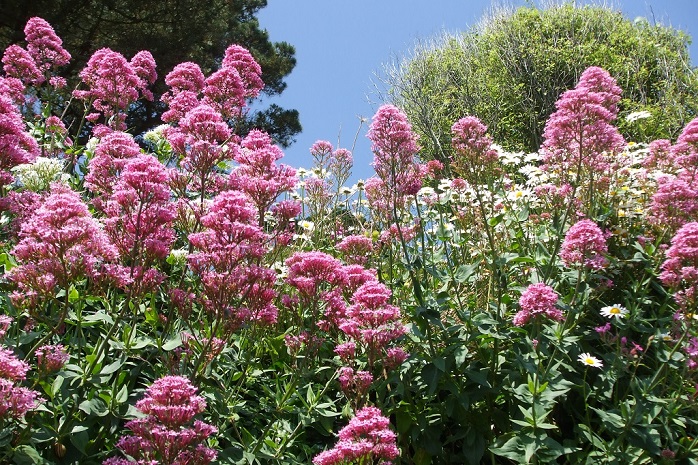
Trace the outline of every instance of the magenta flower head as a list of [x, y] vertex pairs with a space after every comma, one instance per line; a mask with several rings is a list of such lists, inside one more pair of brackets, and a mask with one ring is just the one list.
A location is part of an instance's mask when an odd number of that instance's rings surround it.
[[370, 238], [360, 235], [351, 235], [344, 238], [336, 247], [338, 251], [342, 252], [346, 263], [362, 265], [365, 265], [373, 251], [373, 244]]
[[88, 90], [76, 90], [72, 93], [76, 98], [87, 101], [98, 112], [89, 114], [87, 119], [95, 123], [101, 115], [110, 128], [118, 130], [125, 130], [126, 111], [129, 105], [139, 98], [138, 89], [142, 86], [142, 82], [131, 64], [119, 53], [106, 48], [95, 51], [89, 60], [86, 66], [80, 73], [80, 77]]
[[607, 252], [607, 247], [606, 240], [602, 231], [593, 221], [586, 219], [576, 223], [568, 230], [560, 250], [560, 258], [566, 266], [573, 268], [579, 267], [594, 270], [600, 270], [606, 267], [608, 262], [605, 256]]
[[245, 98], [252, 98], [257, 97], [260, 91], [264, 88], [264, 84], [261, 78], [262, 72], [261, 66], [257, 63], [248, 50], [239, 45], [231, 45], [226, 49], [222, 63], [222, 68], [227, 68], [235, 70], [238, 74], [243, 82]]
[[27, 50], [34, 60], [37, 66], [42, 72], [68, 64], [72, 56], [62, 47], [62, 40], [58, 37], [50, 24], [41, 18], [37, 17], [29, 18], [24, 30], [27, 46]]
[[205, 77], [198, 64], [191, 62], [185, 62], [177, 65], [174, 68], [165, 78], [165, 83], [170, 86], [170, 90], [161, 96], [161, 100], [169, 106], [169, 110], [163, 114], [162, 119], [165, 122], [178, 122], [187, 112], [200, 104], [199, 95], [204, 86]]
[[273, 144], [271, 137], [265, 132], [258, 130], [253, 130], [241, 141], [240, 148], [235, 155], [235, 160], [240, 164], [230, 173], [229, 182], [231, 188], [245, 192], [256, 206], [261, 222], [265, 212], [281, 194], [293, 188], [298, 180], [295, 169], [283, 164], [277, 163], [284, 155], [281, 149]]
[[226, 316], [229, 323], [227, 331], [232, 331], [247, 323], [269, 324], [276, 320], [277, 310], [273, 303], [276, 296], [274, 288], [276, 273], [272, 270], [259, 265], [260, 259], [268, 250], [267, 242], [269, 237], [258, 225], [256, 210], [245, 194], [235, 191], [224, 191], [215, 197], [208, 213], [201, 218], [201, 223], [206, 229], [199, 233], [190, 234], [189, 239], [196, 251], [188, 256], [188, 261], [193, 270], [200, 277], [203, 287], [201, 301], [209, 313], [219, 317]]
[[165, 259], [169, 253], [175, 238], [172, 223], [175, 217], [175, 210], [170, 200], [171, 193], [167, 185], [168, 177], [166, 167], [152, 155], [142, 154], [128, 160], [114, 186], [113, 192], [106, 204], [104, 210], [106, 216], [104, 220], [105, 230], [122, 257], [122, 263], [110, 269], [121, 287], [128, 287], [131, 295], [140, 295], [160, 284], [165, 276], [155, 268], [156, 264]]
[[33, 162], [40, 154], [39, 146], [34, 138], [26, 131], [23, 119], [16, 106], [14, 105], [12, 97], [0, 89], [0, 155], [0, 185], [4, 186], [10, 183], [15, 179], [10, 170], [14, 167], [21, 164]]
[[30, 304], [38, 298], [54, 298], [58, 289], [68, 290], [70, 284], [84, 277], [99, 278], [102, 264], [115, 260], [119, 255], [78, 194], [67, 187], [59, 184], [53, 184], [50, 194], [22, 226], [19, 234], [20, 240], [12, 252], [19, 264], [8, 273], [9, 279], [17, 284], [19, 291], [12, 295], [13, 301], [17, 304], [23, 303]]
[[[117, 179], [127, 162], [140, 154], [140, 148], [131, 135], [124, 132], [117, 131], [113, 131], [102, 138], [95, 149], [94, 157], [88, 162], [88, 172], [85, 176], [85, 186], [92, 192], [101, 196], [107, 197], [112, 194], [114, 185], [117, 181]], [[101, 209], [102, 206], [101, 202], [96, 202], [96, 206]]]
[[371, 149], [374, 153], [373, 166], [377, 175], [394, 195], [398, 207], [405, 196], [416, 194], [421, 187], [423, 170], [420, 165], [416, 163], [415, 156], [418, 152], [417, 137], [403, 112], [393, 105], [382, 105], [374, 116], [368, 132], [368, 137], [372, 142]]
[[492, 147], [492, 139], [486, 134], [487, 128], [477, 117], [467, 116], [454, 123], [451, 129], [453, 135], [452, 140], [452, 146], [455, 150], [456, 154], [453, 159], [453, 168], [470, 183], [477, 183], [481, 174], [490, 171], [498, 159], [498, 153]]
[[685, 311], [693, 312], [698, 301], [698, 223], [690, 222], [682, 226], [671, 240], [671, 245], [666, 253], [666, 259], [661, 267], [660, 279], [664, 285], [675, 291], [675, 300]]
[[34, 352], [37, 359], [37, 364], [38, 370], [42, 373], [52, 373], [60, 370], [69, 359], [70, 357], [66, 349], [63, 345], [57, 344], [59, 345], [45, 345], [40, 347]]
[[148, 89], [150, 85], [154, 84], [157, 78], [156, 63], [152, 55], [149, 51], [140, 51], [130, 60], [130, 64], [139, 80], [138, 89], [143, 97], [150, 101], [154, 101], [154, 97], [152, 91]]
[[389, 428], [390, 422], [388, 418], [384, 417], [379, 409], [375, 407], [365, 407], [356, 412], [356, 416], [343, 428], [338, 432], [339, 440], [334, 448], [318, 454], [313, 460], [313, 465], [336, 465], [352, 463], [372, 463], [391, 464], [399, 455], [396, 434]]
[[591, 173], [603, 173], [610, 168], [611, 155], [620, 151], [626, 143], [616, 128], [611, 124], [617, 117], [617, 103], [620, 98], [620, 89], [613, 78], [601, 68], [592, 67], [583, 73], [575, 89], [566, 91], [556, 103], [556, 110], [547, 121], [543, 135], [544, 141], [542, 146], [544, 167], [558, 174], [565, 182], [570, 175], [580, 177], [579, 168]]
[[8, 47], [5, 51], [2, 58], [3, 68], [7, 76], [21, 80], [25, 85], [38, 85], [45, 81], [45, 77], [34, 61], [29, 52], [18, 45], [14, 44]]
[[347, 276], [343, 266], [340, 261], [325, 253], [316, 251], [308, 252], [297, 252], [287, 259], [285, 263], [289, 268], [287, 282], [292, 286], [297, 289], [302, 297], [309, 299], [314, 299], [318, 297], [322, 291], [328, 288], [341, 287], [347, 284]]
[[651, 199], [649, 221], [657, 225], [664, 227], [668, 227], [670, 231], [675, 231], [680, 227], [698, 217], [698, 188], [685, 180], [681, 178], [675, 178], [671, 176], [663, 176], [658, 179], [658, 187]]
[[115, 457], [105, 460], [104, 465], [119, 465], [153, 463], [203, 465], [210, 463], [217, 457], [217, 452], [207, 446], [206, 442], [209, 437], [217, 432], [217, 428], [194, 418], [198, 414], [204, 411], [206, 404], [204, 398], [196, 394], [197, 390], [186, 377], [175, 376], [166, 376], [155, 381], [146, 392], [145, 397], [136, 403], [136, 408], [148, 416], [127, 422], [126, 426], [134, 434], [121, 437], [116, 446], [129, 456], [132, 460]]
[[523, 326], [530, 321], [539, 317], [547, 318], [556, 321], [564, 321], [564, 316], [561, 311], [556, 306], [559, 297], [556, 291], [543, 283], [536, 283], [528, 286], [521, 296], [519, 300], [520, 311], [516, 313], [513, 319], [514, 326]]

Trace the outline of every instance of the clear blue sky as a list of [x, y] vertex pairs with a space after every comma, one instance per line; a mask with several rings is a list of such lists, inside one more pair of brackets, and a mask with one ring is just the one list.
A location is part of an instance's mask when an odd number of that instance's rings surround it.
[[[271, 41], [287, 41], [296, 48], [297, 65], [286, 81], [288, 86], [282, 96], [268, 100], [285, 108], [294, 108], [299, 111], [303, 132], [297, 136], [297, 142], [287, 149], [283, 162], [295, 167], [310, 167], [311, 161], [308, 149], [318, 139], [328, 140], [336, 146], [339, 137], [342, 147], [351, 148], [361, 116], [368, 120], [361, 129], [354, 152], [355, 163], [353, 180], [370, 177], [374, 172], [369, 165], [373, 158], [366, 135], [367, 126], [380, 103], [374, 92], [375, 73], [380, 72], [384, 64], [408, 53], [418, 40], [427, 40], [443, 33], [467, 30], [492, 8], [492, 0], [269, 0], [267, 7], [261, 10], [258, 17], [262, 28], [268, 29]], [[631, 19], [642, 16], [687, 32], [698, 41], [698, 0], [624, 0], [611, 3]], [[528, 4], [525, 0], [496, 1], [496, 5], [504, 4], [518, 6]], [[691, 47], [692, 63], [698, 63], [698, 44]]]

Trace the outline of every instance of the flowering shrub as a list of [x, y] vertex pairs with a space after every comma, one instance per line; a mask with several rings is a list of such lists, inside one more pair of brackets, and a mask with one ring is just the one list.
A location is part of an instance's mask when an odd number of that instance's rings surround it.
[[[27, 24], [26, 41], [5, 50], [0, 88], [0, 260], [3, 275], [0, 325], [0, 463], [224, 463], [407, 464], [468, 463], [696, 463], [698, 335], [695, 326], [698, 235], [695, 180], [698, 120], [692, 121], [675, 142], [662, 139], [646, 146], [624, 141], [614, 126], [621, 92], [612, 76], [600, 68], [588, 68], [575, 88], [562, 95], [547, 125], [540, 153], [509, 153], [494, 144], [479, 119], [467, 115], [452, 124], [454, 156], [447, 168], [440, 162], [420, 163], [417, 139], [405, 114], [392, 104], [379, 108], [369, 128], [376, 176], [348, 187], [353, 154], [320, 139], [310, 149], [315, 164], [309, 170], [282, 165], [283, 152], [260, 130], [238, 133], [236, 124], [263, 87], [261, 68], [249, 51], [232, 44], [208, 77], [195, 62], [179, 63], [166, 77], [164, 124], [141, 136], [129, 134], [124, 123], [133, 102], [151, 95], [158, 68], [147, 50], [128, 58], [106, 48], [97, 51], [81, 74], [77, 89], [70, 94], [59, 70], [71, 60], [51, 26], [37, 17]], [[84, 105], [90, 125], [77, 128], [61, 120], [66, 105]]]

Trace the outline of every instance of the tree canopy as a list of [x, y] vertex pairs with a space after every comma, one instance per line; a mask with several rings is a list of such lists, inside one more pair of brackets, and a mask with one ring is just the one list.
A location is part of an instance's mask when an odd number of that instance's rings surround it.
[[[675, 138], [686, 124], [698, 113], [698, 78], [690, 63], [688, 51], [689, 37], [684, 32], [658, 24], [653, 24], [643, 18], [631, 22], [619, 12], [604, 6], [562, 4], [545, 8], [523, 7], [513, 11], [500, 9], [463, 34], [443, 35], [429, 44], [419, 44], [411, 55], [387, 67], [384, 79], [388, 89], [388, 99], [406, 111], [420, 137], [423, 158], [448, 162], [451, 155], [450, 127], [456, 120], [468, 114], [477, 116], [487, 125], [494, 140], [510, 150], [534, 151], [539, 148], [545, 123], [560, 95], [575, 85], [583, 71], [590, 66], [599, 66], [609, 71], [623, 90], [618, 123], [622, 134], [629, 140], [644, 142], [659, 138]], [[650, 117], [641, 121], [628, 121], [625, 117], [639, 111], [649, 112]]]
[[[73, 78], [83, 68], [94, 51], [99, 48], [107, 47], [129, 58], [141, 50], [149, 50], [157, 61], [159, 78], [154, 91], [156, 98], [165, 91], [164, 76], [177, 64], [184, 61], [197, 62], [206, 74], [216, 69], [227, 46], [234, 43], [244, 46], [250, 51], [261, 66], [266, 87], [263, 92], [269, 96], [283, 92], [286, 86], [284, 79], [295, 66], [295, 47], [285, 42], [270, 42], [268, 32], [260, 28], [255, 14], [267, 4], [266, 0], [105, 0], [6, 0], [0, 3], [0, 50], [24, 39], [23, 29], [29, 17], [40, 16], [52, 25], [73, 57], [67, 72]], [[248, 114], [247, 126], [254, 126], [268, 131], [279, 145], [288, 146], [301, 128], [297, 110], [284, 109], [275, 104]], [[134, 132], [138, 133], [158, 124], [163, 108], [155, 99], [155, 103], [144, 102], [129, 122]]]

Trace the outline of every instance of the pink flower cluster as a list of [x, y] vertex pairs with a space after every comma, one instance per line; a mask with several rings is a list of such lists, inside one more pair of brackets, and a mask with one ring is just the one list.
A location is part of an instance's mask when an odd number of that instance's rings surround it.
[[698, 117], [684, 128], [675, 145], [670, 146], [668, 141], [656, 141], [650, 146], [651, 150], [648, 164], [665, 170], [670, 174], [659, 179], [657, 190], [652, 197], [650, 208], [650, 220], [656, 224], [663, 227], [668, 226], [670, 231], [674, 231], [686, 223], [698, 220], [698, 184], [696, 180], [698, 176]]
[[230, 173], [229, 182], [231, 188], [245, 192], [256, 206], [261, 222], [267, 210], [281, 194], [293, 188], [297, 181], [295, 169], [285, 165], [276, 163], [285, 155], [277, 146], [273, 144], [270, 136], [262, 131], [258, 130], [253, 130], [242, 140], [240, 149], [236, 152], [234, 159], [240, 164]]
[[556, 103], [556, 110], [547, 121], [543, 135], [544, 139], [542, 146], [544, 167], [558, 174], [563, 181], [581, 182], [583, 173], [594, 174], [604, 173], [611, 167], [612, 154], [620, 152], [626, 142], [612, 123], [616, 119], [618, 110], [617, 104], [620, 100], [621, 89], [617, 85], [615, 80], [603, 69], [596, 67], [589, 67], [581, 76], [575, 89], [566, 91]]
[[84, 277], [100, 278], [103, 264], [116, 260], [118, 256], [117, 250], [111, 243], [78, 194], [67, 187], [59, 184], [53, 184], [50, 193], [31, 216], [22, 225], [19, 235], [20, 241], [12, 251], [19, 265], [8, 273], [9, 279], [17, 284], [19, 290], [10, 296], [15, 304], [35, 308], [38, 300], [43, 298], [52, 299], [60, 288], [67, 291], [71, 284]]
[[52, 373], [60, 370], [69, 359], [70, 357], [65, 347], [60, 344], [55, 345], [45, 345], [40, 347], [34, 352], [37, 360], [37, 366], [40, 373]]
[[112, 195], [114, 185], [128, 161], [141, 153], [140, 148], [131, 135], [120, 131], [113, 131], [102, 137], [95, 149], [94, 155], [88, 164], [88, 172], [85, 176], [85, 185], [96, 197], [92, 200], [96, 208], [103, 210], [105, 201]]
[[[28, 20], [24, 30], [27, 46], [26, 50], [15, 44], [10, 46], [6, 49], [2, 59], [7, 76], [20, 80], [26, 85], [40, 85], [48, 79], [51, 71], [69, 63], [71, 56], [62, 46], [62, 40], [56, 35], [54, 30], [48, 22], [38, 17], [33, 17]], [[51, 84], [61, 88], [65, 83], [65, 79], [53, 77]]]
[[[388, 303], [392, 293], [389, 288], [376, 280], [370, 280], [361, 285], [352, 296], [351, 305], [347, 308], [346, 315], [342, 320], [339, 327], [350, 339], [358, 347], [367, 355], [369, 368], [373, 369], [376, 362], [382, 359], [388, 344], [394, 341], [406, 333], [406, 328], [401, 320], [402, 316], [399, 308]], [[407, 358], [407, 354], [403, 350], [404, 355], [400, 363]], [[395, 366], [385, 367], [392, 370]]]
[[542, 317], [550, 319], [554, 321], [564, 321], [564, 316], [562, 312], [556, 305], [559, 297], [556, 291], [549, 286], [543, 283], [536, 283], [528, 286], [519, 299], [520, 310], [516, 314], [513, 319], [514, 326], [523, 326], [532, 320]]
[[285, 281], [298, 291], [301, 305], [312, 308], [314, 312], [319, 308], [318, 304], [325, 303], [324, 315], [315, 314], [311, 315], [312, 322], [325, 331], [337, 326], [346, 311], [346, 304], [343, 298], [343, 290], [349, 283], [346, 271], [341, 262], [328, 254], [317, 251], [296, 252], [284, 262], [288, 267], [288, 275]]
[[371, 149], [374, 153], [374, 160], [372, 164], [378, 178], [372, 182], [384, 187], [366, 191], [369, 202], [376, 207], [392, 216], [393, 208], [403, 208], [406, 196], [415, 195], [422, 186], [422, 178], [426, 171], [425, 167], [415, 161], [415, 156], [418, 152], [417, 137], [403, 112], [393, 105], [382, 105], [374, 116], [367, 135], [372, 143]]
[[396, 434], [389, 428], [390, 422], [388, 418], [384, 417], [379, 409], [374, 407], [366, 407], [356, 412], [356, 416], [350, 420], [349, 424], [339, 431], [339, 440], [333, 448], [317, 455], [313, 460], [313, 465], [337, 465], [351, 463], [374, 463], [389, 464], [399, 456], [396, 439]]
[[[180, 176], [188, 176], [191, 182], [187, 189], [207, 194], [218, 192], [217, 184], [221, 184], [222, 177], [213, 173], [214, 167], [235, 155], [227, 152], [224, 145], [232, 136], [232, 132], [218, 111], [206, 104], [200, 104], [188, 111], [181, 119], [178, 127], [169, 127], [165, 134], [175, 153], [182, 157], [180, 164], [184, 171]], [[227, 146], [235, 151], [235, 145]]]
[[7, 349], [0, 348], [0, 418], [18, 418], [24, 415], [28, 411], [36, 407], [39, 396], [38, 392], [16, 385], [16, 382], [24, 380], [29, 369], [28, 365], [16, 357], [13, 352]]
[[204, 411], [206, 404], [204, 398], [196, 394], [197, 390], [186, 377], [175, 376], [166, 376], [155, 381], [147, 390], [144, 398], [136, 402], [136, 408], [148, 416], [130, 421], [124, 425], [132, 431], [132, 435], [122, 436], [116, 446], [133, 460], [115, 457], [105, 460], [103, 465], [125, 465], [149, 463], [204, 465], [212, 462], [217, 456], [217, 452], [206, 445], [206, 440], [217, 432], [217, 428], [194, 418], [198, 414]]
[[4, 186], [13, 182], [14, 178], [10, 170], [14, 167], [21, 164], [33, 162], [40, 154], [38, 145], [36, 141], [26, 130], [25, 124], [21, 114], [13, 102], [13, 98], [10, 94], [9, 89], [0, 86], [0, 153], [3, 155], [0, 158], [0, 185]]
[[104, 220], [105, 230], [122, 257], [122, 264], [115, 266], [112, 270], [118, 277], [120, 287], [129, 289], [130, 295], [141, 295], [163, 282], [164, 275], [155, 268], [156, 264], [166, 258], [175, 239], [174, 231], [171, 226], [175, 216], [170, 199], [171, 193], [166, 183], [168, 179], [166, 168], [152, 155], [142, 154], [128, 160], [113, 188], [113, 192], [104, 209], [106, 216]]
[[221, 68], [206, 78], [198, 65], [191, 62], [180, 63], [166, 76], [165, 81], [171, 89], [162, 96], [162, 101], [169, 106], [169, 110], [163, 114], [163, 122], [177, 122], [191, 110], [202, 104], [208, 105], [221, 115], [224, 120], [236, 119], [240, 117], [248, 99], [255, 98], [264, 87], [261, 77], [262, 69], [246, 49], [238, 45], [231, 45], [227, 49], [223, 58]]
[[74, 97], [88, 102], [96, 111], [88, 115], [87, 119], [92, 122], [97, 122], [102, 116], [108, 127], [117, 130], [125, 130], [126, 111], [129, 105], [137, 100], [141, 94], [147, 98], [152, 98], [152, 94], [147, 87], [154, 83], [156, 78], [156, 64], [151, 54], [146, 51], [142, 51], [135, 55], [130, 62], [121, 54], [108, 48], [104, 48], [97, 51], [92, 55], [84, 69], [80, 72], [80, 76], [88, 90], [73, 90]]
[[687, 366], [690, 370], [694, 370], [698, 369], [698, 338], [692, 337], [683, 349], [687, 359]]
[[276, 275], [274, 271], [259, 264], [260, 259], [267, 251], [268, 235], [264, 233], [258, 225], [256, 209], [245, 194], [235, 191], [224, 191], [214, 198], [208, 213], [200, 219], [206, 230], [189, 235], [189, 239], [196, 252], [189, 255], [188, 261], [193, 271], [200, 277], [203, 288], [200, 300], [209, 313], [225, 321], [227, 332], [231, 332], [246, 324], [255, 322], [265, 324], [274, 323], [277, 317], [277, 309], [274, 304]]
[[469, 183], [480, 184], [482, 173], [490, 173], [498, 160], [498, 152], [492, 148], [492, 139], [486, 134], [487, 128], [477, 117], [467, 116], [454, 123], [451, 129], [452, 133], [452, 146], [455, 150], [455, 154], [452, 160], [453, 169]]
[[682, 226], [671, 240], [671, 245], [666, 253], [666, 259], [662, 265], [659, 277], [663, 284], [675, 291], [674, 298], [684, 311], [693, 313], [698, 302], [698, 222], [690, 222]]
[[568, 230], [563, 241], [560, 252], [560, 258], [567, 267], [576, 268], [584, 268], [594, 270], [600, 270], [606, 267], [608, 262], [605, 256], [607, 252], [606, 238], [600, 228], [592, 220], [586, 219], [577, 222]]
[[352, 264], [365, 265], [369, 256], [373, 250], [373, 244], [370, 238], [360, 235], [351, 235], [343, 238], [341, 242], [335, 248], [343, 253], [345, 262]]

